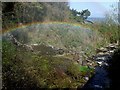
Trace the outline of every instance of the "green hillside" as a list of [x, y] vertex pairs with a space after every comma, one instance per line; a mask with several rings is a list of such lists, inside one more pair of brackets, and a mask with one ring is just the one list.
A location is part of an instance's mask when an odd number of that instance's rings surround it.
[[86, 22], [87, 18], [91, 15], [91, 12], [87, 9], [80, 12], [76, 10], [70, 8], [68, 2], [28, 2], [2, 2], [1, 7], [2, 5], [2, 30], [0, 31], [2, 39], [0, 45], [2, 48], [1, 53], [2, 51], [2, 83], [3, 89], [26, 89], [26, 90], [30, 89], [51, 88], [74, 88], [83, 87], [89, 78], [94, 74], [95, 70], [96, 63], [93, 59], [93, 55], [94, 57], [99, 49], [100, 48], [105, 46], [108, 44], [116, 43], [119, 44], [120, 38], [120, 32], [118, 29], [119, 24], [114, 20], [114, 16], [108, 14], [107, 18], [104, 22], [100, 23], [88, 21]]

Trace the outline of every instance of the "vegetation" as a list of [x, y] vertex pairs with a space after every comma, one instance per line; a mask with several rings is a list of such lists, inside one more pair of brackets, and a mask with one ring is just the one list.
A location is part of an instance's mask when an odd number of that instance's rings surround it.
[[[31, 29], [33, 27], [35, 28], [34, 31], [35, 32], [30, 33], [32, 32], [28, 32], [30, 36], [28, 37], [31, 37], [31, 43], [43, 42], [43, 43], [54, 46], [55, 47], [64, 48], [68, 49], [77, 50], [74, 48], [79, 48], [81, 46], [81, 48], [85, 48], [85, 47], [90, 45], [91, 47], [93, 46], [92, 43], [88, 43], [92, 41], [92, 42], [96, 42], [99, 38], [96, 37], [99, 36], [97, 32], [96, 33], [92, 30], [83, 28], [81, 27], [77, 27], [72, 25], [66, 24], [62, 24], [58, 22], [59, 23], [52, 23], [44, 24], [44, 23], [39, 25], [38, 23], [37, 25], [35, 24], [32, 26], [31, 25]], [[24, 28], [20, 31], [24, 30], [23, 31], [27, 30], [27, 28]], [[81, 45], [84, 44], [86, 46]], [[44, 33], [44, 37], [43, 35]], [[77, 49], [79, 50], [81, 49]]]
[[[91, 14], [91, 13], [88, 9], [84, 10], [81, 11], [83, 12], [79, 12], [73, 9], [71, 10], [72, 16], [71, 14], [71, 19], [73, 19], [78, 22], [82, 22], [85, 23], [85, 21]], [[93, 22], [89, 21], [90, 22], [92, 23]]]
[[[66, 2], [39, 2], [38, 3], [34, 2], [28, 2], [30, 3], [22, 2], [12, 2], [8, 3], [6, 2], [2, 2], [2, 6], [3, 10], [2, 8], [3, 16], [2, 14], [3, 22], [3, 28], [5, 28], [14, 27], [16, 23], [17, 24], [21, 24], [20, 23], [24, 24], [34, 22], [52, 21], [65, 21], [69, 20], [69, 15], [70, 11], [68, 5], [68, 3]], [[9, 8], [10, 7], [12, 8]]]
[[33, 53], [25, 51], [23, 47], [23, 50], [18, 48], [16, 50], [15, 45], [8, 41], [4, 41], [3, 44], [3, 63], [2, 61], [3, 67], [3, 88], [5, 89], [10, 88], [14, 89], [21, 88], [58, 88], [67, 88], [69, 87], [74, 88], [81, 84], [81, 80], [84, 80], [84, 76], [89, 72], [87, 72], [84, 74], [82, 74], [78, 66], [69, 60], [69, 59], [57, 57], [40, 55], [34, 55]]
[[[119, 23], [113, 22], [113, 17], [108, 15], [109, 19], [107, 18], [105, 22], [100, 23], [86, 24], [81, 24], [89, 17], [91, 13], [88, 9], [79, 12], [73, 9], [70, 9], [67, 2], [37, 2], [39, 3], [32, 2], [26, 3], [28, 2], [9, 2], [11, 3], [4, 2], [2, 5], [2, 16], [3, 24], [2, 47], [2, 61], [3, 70], [2, 68], [3, 89], [21, 89], [26, 88], [24, 89], [39, 88], [77, 88], [78, 86], [82, 87], [86, 81], [84, 77], [90, 77], [94, 73], [94, 69], [87, 66], [87, 59], [94, 54], [96, 49], [105, 45], [105, 44], [112, 43], [119, 41], [120, 37], [118, 27]], [[8, 33], [12, 35], [19, 42], [24, 44], [20, 46], [14, 44], [10, 38]], [[25, 49], [25, 45], [32, 46], [33, 50], [32, 52]], [[10, 32], [5, 32], [10, 30], [10, 28], [14, 28], [14, 30]], [[44, 23], [51, 21], [53, 23]], [[16, 26], [22, 26], [17, 28]], [[36, 24], [35, 22], [40, 22]], [[24, 26], [22, 25], [27, 24]], [[38, 45], [31, 45], [36, 44]], [[29, 24], [33, 23], [35, 24]]]

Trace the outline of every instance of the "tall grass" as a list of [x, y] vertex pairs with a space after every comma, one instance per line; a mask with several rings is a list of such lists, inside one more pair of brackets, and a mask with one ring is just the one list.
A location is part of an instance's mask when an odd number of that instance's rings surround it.
[[40, 55], [36, 55], [30, 52], [25, 51], [23, 47], [23, 51], [21, 48], [16, 48], [11, 42], [5, 41], [3, 43], [3, 50], [2, 54], [3, 62], [2, 61], [3, 67], [3, 71], [2, 69], [3, 75], [2, 74], [3, 84], [3, 89], [7, 89], [9, 88], [16, 89], [20, 88], [19, 89], [41, 88], [75, 88], [81, 85], [85, 82], [84, 77], [86, 75], [89, 73], [89, 74], [91, 73], [87, 72], [82, 73], [79, 68], [80, 66], [76, 64], [75, 65], [73, 61], [71, 62], [70, 60], [63, 57], [57, 57]]

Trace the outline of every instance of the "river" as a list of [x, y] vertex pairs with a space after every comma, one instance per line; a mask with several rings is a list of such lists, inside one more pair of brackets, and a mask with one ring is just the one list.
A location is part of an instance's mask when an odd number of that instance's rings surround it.
[[106, 88], [110, 88], [111, 86], [112, 81], [110, 77], [109, 76], [109, 68], [111, 64], [110, 62], [111, 62], [113, 54], [114, 54], [115, 49], [113, 47], [112, 49], [110, 48], [105, 52], [110, 52], [107, 54], [103, 53], [102, 55], [96, 55], [94, 58], [94, 59], [98, 64], [98, 65], [95, 69], [95, 73], [88, 81], [83, 87], [82, 89], [85, 90], [83, 89], [92, 88], [94, 90], [99, 90], [97, 89], [105, 90]]

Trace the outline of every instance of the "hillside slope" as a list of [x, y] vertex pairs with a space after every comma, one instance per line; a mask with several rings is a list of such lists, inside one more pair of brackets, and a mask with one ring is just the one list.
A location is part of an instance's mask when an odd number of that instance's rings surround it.
[[[3, 40], [3, 53], [2, 51], [3, 59], [3, 82], [4, 88], [6, 87], [8, 88], [12, 86], [16, 89], [18, 88], [16, 87], [35, 88], [45, 88], [43, 87], [53, 88], [57, 87], [59, 88], [68, 87], [77, 88], [78, 86], [82, 87], [86, 81], [85, 77], [90, 77], [94, 70], [93, 68], [95, 64], [94, 61], [90, 61], [93, 67], [89, 67], [87, 60], [89, 55], [92, 55], [92, 53], [95, 53], [94, 50], [97, 46], [96, 44], [100, 42], [102, 39], [97, 32], [88, 28], [85, 28], [81, 26], [76, 26], [71, 24], [53, 23], [46, 24], [41, 23], [43, 24], [35, 24], [24, 26], [17, 28], [10, 32], [18, 41], [16, 42], [25, 43], [24, 45], [19, 46], [14, 44], [14, 42], [10, 41], [10, 38], [7, 33], [4, 35]], [[33, 52], [28, 51], [25, 47], [20, 47], [27, 45], [25, 46], [29, 45], [33, 47]], [[21, 84], [21, 82], [25, 82], [25, 84]], [[9, 73], [13, 73], [10, 76]], [[10, 83], [10, 82], [14, 82], [15, 83]]]
[[24, 31], [28, 33], [28, 38], [29, 36], [30, 40], [28, 44], [44, 44], [50, 46], [52, 46], [56, 48], [60, 48], [69, 50], [73, 50], [77, 52], [79, 52], [83, 50], [85, 51], [86, 49], [88, 52], [92, 49], [97, 47], [97, 45], [96, 44], [100, 42], [102, 39], [98, 32], [94, 31], [96, 30], [92, 30], [89, 28], [85, 28], [81, 26], [75, 25], [64, 23], [57, 23], [53, 22], [55, 23], [47, 23], [37, 24], [33, 24], [26, 26], [22, 28], [19, 28], [12, 32], [13, 34], [17, 32], [18, 31]]

